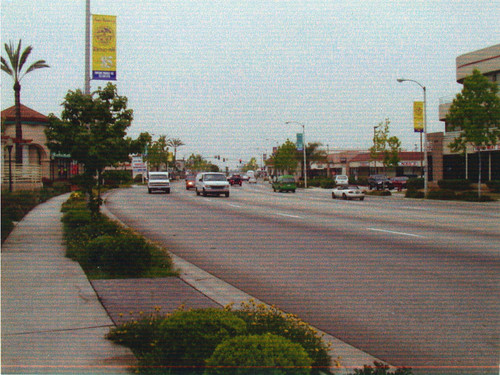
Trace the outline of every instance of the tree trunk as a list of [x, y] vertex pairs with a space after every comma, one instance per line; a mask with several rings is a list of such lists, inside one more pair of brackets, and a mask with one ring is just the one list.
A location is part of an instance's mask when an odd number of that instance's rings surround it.
[[21, 111], [20, 94], [21, 88], [20, 84], [17, 80], [14, 85], [15, 99], [15, 132], [16, 136], [15, 159], [17, 164], [22, 164], [23, 160], [21, 140], [22, 140], [22, 136]]

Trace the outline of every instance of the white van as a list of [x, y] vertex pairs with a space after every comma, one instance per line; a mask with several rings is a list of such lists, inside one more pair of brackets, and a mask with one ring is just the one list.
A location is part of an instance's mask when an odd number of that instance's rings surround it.
[[148, 184], [148, 193], [150, 194], [154, 191], [163, 191], [168, 194], [170, 193], [170, 181], [168, 172], [164, 171], [165, 172], [149, 172], [147, 184]]
[[230, 195], [229, 188], [230, 185], [224, 173], [214, 172], [203, 172], [196, 175], [195, 187], [196, 193], [199, 197], [200, 193], [204, 196], [211, 195], [219, 195], [224, 194], [227, 198]]

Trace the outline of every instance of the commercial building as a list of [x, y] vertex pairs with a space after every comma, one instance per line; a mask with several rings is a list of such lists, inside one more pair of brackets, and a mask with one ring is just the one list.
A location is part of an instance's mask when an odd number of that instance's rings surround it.
[[[429, 169], [429, 181], [437, 181], [443, 179], [465, 179], [478, 180], [479, 155], [481, 155], [481, 175], [483, 181], [494, 180], [500, 180], [500, 142], [480, 152], [469, 146], [465, 154], [452, 152], [448, 146], [458, 135], [460, 131], [451, 131], [450, 124], [446, 124], [446, 117], [454, 97], [440, 98], [439, 111], [439, 119], [444, 122], [445, 132], [428, 133]], [[500, 83], [500, 44], [461, 55], [456, 58], [456, 81], [461, 84], [467, 76], [477, 69], [492, 82]]]

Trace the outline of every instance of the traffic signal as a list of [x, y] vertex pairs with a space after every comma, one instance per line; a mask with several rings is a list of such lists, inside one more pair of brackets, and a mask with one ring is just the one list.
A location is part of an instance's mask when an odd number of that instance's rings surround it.
[[242, 163], [242, 159], [239, 159], [239, 163], [241, 164]]

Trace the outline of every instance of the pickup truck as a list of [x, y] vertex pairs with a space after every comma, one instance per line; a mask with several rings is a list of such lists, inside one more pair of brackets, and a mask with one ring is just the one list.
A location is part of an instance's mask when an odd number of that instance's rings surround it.
[[165, 171], [166, 172], [149, 172], [147, 184], [148, 184], [148, 193], [150, 194], [154, 191], [162, 191], [169, 195], [170, 191], [170, 184], [169, 173]]

